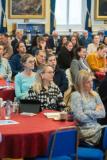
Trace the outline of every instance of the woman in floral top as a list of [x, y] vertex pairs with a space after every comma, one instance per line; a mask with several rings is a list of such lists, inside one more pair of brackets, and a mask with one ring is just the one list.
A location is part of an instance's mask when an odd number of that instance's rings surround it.
[[59, 110], [63, 108], [64, 106], [63, 98], [62, 94], [57, 85], [54, 84], [53, 80], [54, 72], [52, 67], [48, 65], [44, 65], [41, 69], [41, 72], [39, 73], [38, 82], [36, 81], [34, 85], [30, 88], [28, 94], [29, 92], [29, 95], [27, 99], [30, 100], [39, 100], [41, 104], [42, 109], [48, 109]]
[[78, 122], [80, 134], [80, 139], [81, 137], [84, 143], [85, 141], [85, 144], [94, 145], [98, 145], [101, 139], [102, 132], [102, 128], [105, 126], [101, 126], [97, 121], [97, 119], [105, 117], [105, 112], [103, 104], [98, 94], [92, 90], [92, 81], [93, 81], [91, 73], [90, 73], [85, 70], [80, 70], [77, 76], [76, 83], [75, 82], [77, 91], [73, 92], [71, 98], [71, 104], [74, 117]]

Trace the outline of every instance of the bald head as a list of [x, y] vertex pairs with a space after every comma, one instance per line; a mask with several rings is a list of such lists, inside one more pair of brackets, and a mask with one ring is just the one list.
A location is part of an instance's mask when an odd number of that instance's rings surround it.
[[52, 33], [52, 36], [57, 38], [58, 36], [58, 32], [54, 30]]

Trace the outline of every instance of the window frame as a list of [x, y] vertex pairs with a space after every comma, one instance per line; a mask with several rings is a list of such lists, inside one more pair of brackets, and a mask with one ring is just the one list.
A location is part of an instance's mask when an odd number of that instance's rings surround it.
[[[67, 24], [65, 25], [57, 25], [56, 23], [56, 30], [60, 33], [64, 33], [65, 31], [66, 35], [68, 33], [69, 35], [69, 29], [71, 29], [71, 33], [73, 31], [83, 31], [85, 27], [84, 28], [85, 24], [85, 20], [87, 7], [87, 2], [82, 0], [82, 9], [81, 7], [82, 12], [81, 10], [82, 15], [80, 16], [82, 16], [82, 20], [81, 25], [76, 25], [78, 24], [74, 25], [72, 25], [70, 24], [69, 26], [69, 10], [67, 10], [67, 16], [68, 14], [67, 19]], [[70, 2], [69, 1], [71, 0], [67, 0], [67, 5], [68, 7]]]

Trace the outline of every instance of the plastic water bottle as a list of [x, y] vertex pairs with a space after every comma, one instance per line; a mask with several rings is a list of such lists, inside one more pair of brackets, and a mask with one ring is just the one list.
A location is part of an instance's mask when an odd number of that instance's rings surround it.
[[14, 113], [18, 113], [19, 111], [19, 102], [15, 96], [14, 101], [12, 104], [13, 106], [13, 111]]
[[11, 101], [7, 100], [5, 106], [5, 119], [10, 119], [11, 114], [11, 110], [12, 104], [11, 106]]
[[9, 88], [10, 86], [10, 81], [7, 77], [6, 82], [6, 87]]

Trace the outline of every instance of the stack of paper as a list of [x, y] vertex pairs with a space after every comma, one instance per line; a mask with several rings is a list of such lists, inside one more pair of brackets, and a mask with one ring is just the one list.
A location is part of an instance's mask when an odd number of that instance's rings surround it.
[[0, 125], [7, 125], [18, 124], [19, 122], [12, 120], [0, 120]]
[[47, 112], [43, 114], [48, 118], [59, 119], [60, 119], [60, 112], [53, 112], [49, 113], [51, 112]]
[[20, 114], [20, 115], [29, 116], [35, 116], [36, 114], [28, 112], [23, 112], [21, 113]]

